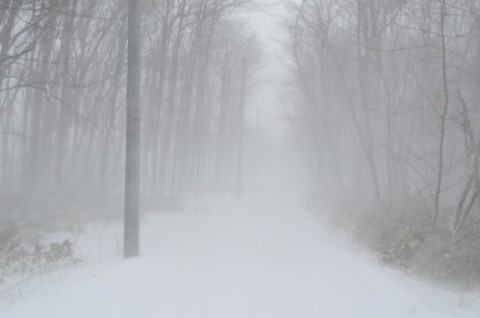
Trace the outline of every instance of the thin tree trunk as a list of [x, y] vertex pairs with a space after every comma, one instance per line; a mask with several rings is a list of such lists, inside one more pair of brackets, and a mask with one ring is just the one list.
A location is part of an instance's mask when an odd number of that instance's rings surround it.
[[436, 227], [439, 210], [443, 179], [444, 169], [444, 147], [446, 124], [446, 119], [449, 107], [449, 91], [447, 73], [447, 64], [445, 30], [446, 4], [445, 0], [440, 0], [441, 11], [440, 12], [440, 28], [442, 60], [442, 81], [444, 93], [444, 103], [440, 118], [440, 130], [439, 153], [437, 178], [437, 182], [435, 194], [435, 207], [432, 225], [432, 230], [435, 230]]

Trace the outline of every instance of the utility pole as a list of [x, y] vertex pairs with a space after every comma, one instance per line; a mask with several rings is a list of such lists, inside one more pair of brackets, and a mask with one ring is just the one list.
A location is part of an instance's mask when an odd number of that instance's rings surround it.
[[134, 257], [139, 255], [140, 227], [140, 133], [140, 111], [141, 49], [141, 6], [142, 0], [129, 0], [128, 23], [128, 50], [127, 83], [127, 109], [126, 132], [126, 151], [125, 174], [124, 236], [124, 258]]
[[237, 160], [237, 166], [236, 189], [236, 193], [239, 198], [243, 193], [243, 163], [244, 141], [244, 120], [246, 96], [247, 92], [246, 88], [247, 68], [247, 59], [244, 57], [242, 61], [242, 65], [241, 86], [240, 90], [239, 113], [238, 141]]

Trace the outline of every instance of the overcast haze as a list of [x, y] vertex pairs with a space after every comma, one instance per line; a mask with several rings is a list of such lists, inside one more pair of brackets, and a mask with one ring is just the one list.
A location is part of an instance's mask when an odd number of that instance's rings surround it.
[[480, 4], [473, 0], [0, 0], [0, 318], [159, 318], [317, 318], [321, 317], [358, 318], [477, 318], [480, 311], [480, 40]]

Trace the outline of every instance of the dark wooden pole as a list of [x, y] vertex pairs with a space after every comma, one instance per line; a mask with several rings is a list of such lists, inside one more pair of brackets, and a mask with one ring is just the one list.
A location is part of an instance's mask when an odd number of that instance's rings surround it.
[[128, 25], [128, 58], [127, 81], [127, 111], [126, 134], [126, 152], [125, 175], [124, 246], [124, 258], [134, 257], [139, 255], [140, 227], [140, 142], [140, 110], [141, 50], [141, 0], [129, 0]]

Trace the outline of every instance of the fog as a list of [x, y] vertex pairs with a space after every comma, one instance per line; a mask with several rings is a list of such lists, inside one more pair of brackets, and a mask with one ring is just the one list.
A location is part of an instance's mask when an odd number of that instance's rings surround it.
[[0, 1], [0, 317], [303, 317], [477, 317], [480, 309], [480, 185], [479, 158], [480, 5], [472, 0], [6, 0]]

